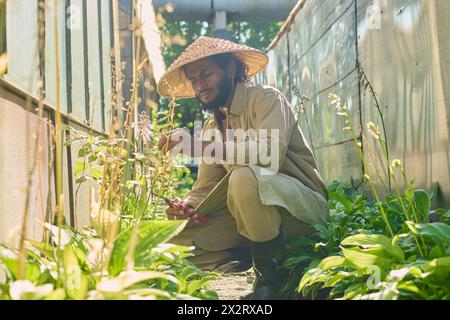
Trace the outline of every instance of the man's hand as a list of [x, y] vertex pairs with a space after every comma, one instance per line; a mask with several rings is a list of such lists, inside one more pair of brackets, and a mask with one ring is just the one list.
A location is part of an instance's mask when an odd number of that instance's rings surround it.
[[182, 142], [181, 139], [175, 139], [175, 135], [174, 135], [179, 129], [175, 129], [175, 130], [168, 132], [162, 132], [158, 143], [158, 150], [163, 152], [166, 153], [170, 151], [177, 145], [181, 142]]
[[183, 143], [182, 148], [178, 151], [183, 153], [186, 155], [190, 155], [192, 147], [193, 142], [193, 138], [190, 134], [187, 129], [176, 129], [169, 132], [163, 132], [158, 143], [158, 150], [166, 153], [170, 151], [175, 148], [178, 144]]
[[[186, 212], [177, 209], [169, 206], [166, 209], [166, 214], [169, 220], [189, 220], [188, 224], [196, 224], [200, 223], [200, 222], [196, 213], [195, 215], [195, 210], [191, 206], [184, 204], [186, 206], [190, 209]], [[180, 199], [175, 200], [181, 204], [183, 204], [183, 203]]]

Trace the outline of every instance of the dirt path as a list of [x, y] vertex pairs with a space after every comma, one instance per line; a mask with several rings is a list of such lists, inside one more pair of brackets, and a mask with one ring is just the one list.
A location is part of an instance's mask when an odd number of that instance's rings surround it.
[[209, 282], [211, 289], [215, 290], [218, 294], [220, 300], [239, 300], [240, 296], [243, 296], [251, 291], [252, 283], [252, 273], [249, 269], [249, 271], [240, 273], [229, 273], [220, 275], [216, 280]]

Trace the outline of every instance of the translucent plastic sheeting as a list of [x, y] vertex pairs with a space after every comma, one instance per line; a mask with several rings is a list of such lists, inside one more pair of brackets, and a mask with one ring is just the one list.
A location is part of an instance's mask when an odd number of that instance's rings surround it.
[[[283, 93], [287, 95], [289, 91], [289, 68], [288, 59], [283, 55], [274, 55], [276, 65], [277, 66], [275, 70], [276, 74], [276, 85], [279, 90]], [[279, 50], [286, 52], [288, 51], [288, 40], [286, 36], [283, 36], [279, 43]]]
[[162, 47], [161, 35], [157, 26], [156, 21], [155, 11], [152, 5], [151, 1], [142, 0], [138, 0], [138, 5], [142, 10], [141, 14], [142, 26], [142, 35], [147, 53], [152, 67], [153, 75], [155, 79], [155, 82], [159, 82], [160, 78], [161, 78], [165, 71], [165, 65], [161, 50], [160, 48]]
[[[342, 132], [342, 120], [328, 104], [328, 93], [335, 92], [351, 105], [352, 123], [355, 129], [362, 127], [366, 139], [365, 152], [375, 177], [380, 176], [377, 182], [380, 186], [388, 184], [386, 165], [383, 154], [366, 132], [367, 122], [372, 121], [381, 126], [380, 119], [372, 95], [359, 86], [357, 81], [358, 61], [374, 88], [385, 118], [391, 159], [398, 158], [403, 161], [411, 179], [415, 179], [417, 186], [430, 189], [437, 182], [440, 186], [443, 196], [439, 198], [440, 205], [450, 206], [450, 145], [449, 141], [450, 119], [450, 27], [448, 20], [450, 1], [438, 0], [423, 1], [417, 0], [354, 0], [309, 0], [296, 17], [289, 31], [269, 54], [272, 60], [266, 72], [266, 83], [276, 86], [285, 93], [290, 92], [291, 103], [295, 106], [299, 104], [299, 95], [308, 95], [311, 99], [300, 116], [300, 122], [302, 129], [313, 144], [322, 171], [327, 181], [359, 176], [361, 164], [354, 156], [348, 134]], [[287, 90], [286, 84], [293, 86]]]
[[361, 162], [354, 144], [353, 142], [348, 142], [346, 143], [328, 146], [315, 149], [314, 153], [316, 157], [320, 170], [322, 176], [329, 182], [340, 177], [345, 177], [345, 180], [349, 180], [350, 177], [359, 178], [361, 170]]
[[357, 85], [355, 86], [357, 74], [355, 71], [338, 83], [328, 89], [313, 97], [305, 106], [304, 114], [300, 114], [300, 119], [303, 131], [308, 131], [307, 136], [312, 137], [312, 145], [316, 148], [323, 147], [348, 141], [352, 139], [350, 132], [343, 129], [349, 126], [345, 122], [345, 116], [339, 116], [335, 106], [331, 104], [329, 96], [331, 93], [339, 96], [349, 113], [354, 128], [359, 128], [360, 118], [360, 113], [358, 101], [359, 98]]
[[[62, 113], [67, 114], [67, 89], [66, 72], [67, 68], [66, 63], [67, 59], [66, 48], [66, 9], [65, 0], [59, 0], [57, 1], [45, 1], [45, 98], [48, 103], [56, 108], [57, 99], [56, 96], [57, 85], [59, 85], [59, 93], [60, 97], [59, 102], [59, 107]], [[55, 26], [55, 3], [56, 5], [58, 20], [56, 26], [58, 29], [56, 33]], [[56, 62], [59, 61], [59, 78], [57, 83], [57, 77]], [[56, 48], [55, 41], [56, 34], [58, 37], [57, 46]]]
[[111, 115], [112, 109], [112, 63], [112, 41], [113, 35], [111, 34], [112, 28], [112, 24], [110, 12], [111, 12], [111, 1], [100, 1], [99, 3], [101, 6], [101, 16], [102, 50], [103, 75], [104, 105], [105, 128], [105, 132], [109, 134], [109, 128], [111, 124], [112, 114]]
[[[12, 245], [17, 245], [22, 224], [28, 195], [28, 217], [26, 221], [27, 237], [31, 239], [40, 240], [42, 233], [41, 221], [45, 220], [46, 213], [51, 210], [52, 201], [48, 207], [48, 200], [51, 183], [49, 179], [49, 135], [48, 126], [35, 115], [21, 107], [16, 103], [23, 103], [4, 90], [0, 88], [0, 133], [0, 179], [0, 243], [8, 242]], [[31, 171], [31, 183], [28, 182]], [[39, 141], [34, 138], [39, 136]]]
[[78, 19], [78, 24], [71, 29], [71, 66], [72, 86], [71, 90], [72, 106], [72, 116], [83, 123], [86, 119], [86, 97], [85, 76], [86, 72], [84, 62], [86, 52], [84, 50], [84, 43], [83, 20], [82, 12], [83, 4], [83, 0], [71, 0], [72, 11], [73, 9], [72, 15]]
[[100, 131], [103, 131], [102, 118], [103, 109], [102, 102], [101, 82], [104, 80], [101, 77], [100, 66], [102, 62], [99, 54], [101, 49], [99, 38], [101, 34], [101, 30], [99, 30], [99, 3], [96, 1], [86, 1], [87, 7], [87, 17], [88, 15], [87, 23], [88, 57], [88, 69], [89, 81], [87, 85], [89, 92], [89, 118], [94, 128]]
[[[347, 10], [309, 50], [307, 50], [300, 60], [292, 62], [290, 70], [292, 74], [291, 79], [291, 84], [297, 89], [300, 94], [312, 97], [329, 88], [348, 76], [356, 67], [356, 56], [355, 37], [356, 37], [354, 25], [355, 17], [353, 10]], [[298, 35], [293, 34], [289, 35], [290, 43], [297, 43]]]
[[267, 66], [262, 73], [258, 74], [255, 78], [255, 82], [263, 84], [266, 84], [274, 87], [278, 87], [278, 78], [277, 80], [278, 75], [277, 71], [278, 67], [277, 61], [278, 61], [276, 58], [279, 53], [278, 47], [274, 50], [270, 50], [272, 51], [267, 52], [269, 59], [269, 61]]
[[119, 17], [120, 31], [120, 39], [123, 44], [121, 47], [120, 54], [122, 66], [124, 66], [122, 69], [122, 75], [123, 79], [122, 86], [122, 96], [124, 101], [126, 102], [130, 101], [131, 97], [131, 90], [133, 81], [134, 59], [135, 49], [133, 32], [128, 28], [131, 22], [131, 9], [129, 1], [122, 1], [120, 7]]
[[20, 0], [6, 1], [6, 11], [7, 49], [9, 58], [8, 65], [8, 73], [4, 76], [6, 80], [18, 86], [30, 94], [34, 95], [38, 95], [39, 67], [38, 34], [38, 1]]
[[[382, 13], [379, 20], [379, 25], [372, 25], [370, 20], [372, 1], [358, 1], [359, 61], [379, 96], [382, 107], [388, 106], [384, 111], [391, 158], [398, 158], [403, 161], [411, 179], [415, 178], [418, 185], [430, 189], [438, 181], [446, 199], [440, 199], [450, 205], [450, 154], [449, 149], [450, 83], [449, 79], [450, 69], [450, 56], [448, 52], [450, 41], [450, 26], [448, 22], [448, 16], [450, 12], [450, 2], [438, 0], [427, 1], [411, 0], [399, 0], [395, 1], [379, 1], [379, 8]], [[362, 98], [363, 123], [370, 121], [381, 123], [370, 94]], [[383, 157], [379, 155], [375, 164], [380, 170], [384, 169], [381, 161]], [[373, 142], [369, 147], [374, 150]]]
[[[350, 0], [328, 0], [326, 1], [308, 1], [303, 9], [299, 12], [295, 18], [289, 34], [291, 38], [290, 54], [292, 62], [294, 63], [302, 58], [301, 57], [307, 53], [324, 35], [328, 34], [328, 29], [334, 25], [344, 13], [350, 10], [354, 12], [354, 1]], [[347, 25], [347, 31], [350, 31], [351, 25]]]

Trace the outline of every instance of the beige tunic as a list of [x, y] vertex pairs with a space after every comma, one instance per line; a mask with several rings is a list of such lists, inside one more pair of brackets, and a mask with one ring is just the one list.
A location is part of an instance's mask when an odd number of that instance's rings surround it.
[[[248, 84], [238, 83], [231, 106], [228, 111], [227, 126], [231, 129], [256, 129], [278, 129], [278, 136], [274, 136], [268, 133], [266, 139], [262, 140], [257, 139], [245, 142], [244, 154], [237, 152], [231, 153], [233, 157], [225, 163], [209, 164], [200, 161], [198, 177], [187, 197], [186, 202], [197, 209], [202, 213], [209, 214], [226, 206], [226, 199], [229, 175], [234, 167], [246, 165], [252, 169], [259, 182], [259, 193], [262, 203], [266, 205], [276, 205], [285, 209], [296, 218], [308, 224], [325, 224], [328, 217], [328, 207], [326, 197], [326, 188], [320, 174], [312, 152], [299, 126], [292, 108], [285, 97], [277, 90], [268, 86], [253, 86]], [[278, 146], [278, 164], [263, 162], [258, 158], [256, 163], [251, 163], [249, 159], [253, 153], [258, 152], [258, 143], [265, 143], [268, 150], [272, 151], [274, 144]], [[204, 134], [209, 129], [218, 128], [213, 115], [204, 124], [202, 137], [205, 141], [211, 139]], [[227, 151], [236, 144], [236, 140], [231, 139], [227, 144]], [[276, 174], [267, 172], [268, 167], [277, 167]], [[244, 157], [246, 162], [237, 164], [238, 157]]]

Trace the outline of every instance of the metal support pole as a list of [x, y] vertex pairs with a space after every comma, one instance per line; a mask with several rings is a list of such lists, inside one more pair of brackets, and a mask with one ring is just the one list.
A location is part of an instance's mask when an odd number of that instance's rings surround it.
[[213, 33], [214, 37], [232, 41], [235, 40], [232, 35], [230, 31], [227, 30], [227, 12], [225, 11], [217, 11], [215, 13], [213, 25]]

